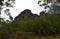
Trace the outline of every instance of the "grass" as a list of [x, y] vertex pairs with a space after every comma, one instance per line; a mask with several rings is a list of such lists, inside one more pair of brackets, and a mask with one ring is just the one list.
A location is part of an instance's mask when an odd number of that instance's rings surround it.
[[60, 35], [54, 35], [50, 36], [34, 36], [29, 39], [60, 39]]
[[41, 35], [43, 36], [32, 35], [30, 35], [34, 33], [30, 32], [21, 32], [21, 30], [18, 34], [18, 39], [60, 39], [60, 34], [52, 35], [45, 35], [47, 36]]

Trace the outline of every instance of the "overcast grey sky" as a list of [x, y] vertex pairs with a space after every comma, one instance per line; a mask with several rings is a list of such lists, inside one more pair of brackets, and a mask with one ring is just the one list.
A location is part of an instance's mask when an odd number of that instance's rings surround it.
[[30, 9], [32, 12], [32, 13], [36, 14], [34, 13], [39, 14], [39, 12], [44, 10], [44, 7], [40, 7], [37, 3], [38, 3], [38, 0], [16, 0], [15, 3], [15, 7], [13, 9], [12, 7], [10, 11], [13, 17], [18, 16], [16, 15], [21, 14], [19, 13], [26, 9]]
[[[40, 12], [45, 10], [43, 5], [42, 7], [38, 5], [38, 1], [40, 0], [15, 0], [15, 4], [13, 6], [15, 7], [11, 8], [13, 7], [10, 7], [3, 8], [1, 17], [5, 19], [6, 20], [10, 19], [9, 18], [9, 16], [7, 16], [4, 12], [5, 9], [6, 11], [6, 8], [9, 8], [10, 10], [10, 12], [13, 18], [14, 18], [20, 14], [23, 10], [27, 9], [31, 10], [33, 14], [38, 14], [38, 16]], [[5, 3], [7, 0], [4, 0]], [[42, 3], [43, 3], [43, 2], [42, 1]], [[5, 6], [4, 5], [4, 7], [5, 7]]]

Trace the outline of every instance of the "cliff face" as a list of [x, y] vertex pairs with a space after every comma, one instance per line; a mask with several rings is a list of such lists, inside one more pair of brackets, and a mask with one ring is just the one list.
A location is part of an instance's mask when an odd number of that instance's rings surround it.
[[15, 20], [22, 19], [20, 20], [24, 20], [24, 19], [26, 16], [31, 19], [32, 19], [38, 16], [37, 14], [34, 14], [30, 11], [32, 10], [26, 9], [20, 13], [16, 18], [15, 16]]

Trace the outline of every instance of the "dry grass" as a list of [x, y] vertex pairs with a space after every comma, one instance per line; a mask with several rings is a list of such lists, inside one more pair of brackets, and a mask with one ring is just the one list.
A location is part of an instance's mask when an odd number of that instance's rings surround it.
[[57, 35], [53, 36], [39, 36], [41, 37], [35, 36], [31, 37], [30, 39], [60, 39], [60, 35]]
[[49, 35], [45, 36], [33, 36], [35, 35], [31, 32], [27, 32], [19, 31], [16, 33], [18, 37], [16, 38], [21, 39], [60, 39], [60, 34], [54, 35], [47, 36]]

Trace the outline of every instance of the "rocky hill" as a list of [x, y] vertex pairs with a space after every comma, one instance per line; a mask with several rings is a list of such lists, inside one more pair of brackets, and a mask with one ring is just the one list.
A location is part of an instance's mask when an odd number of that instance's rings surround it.
[[30, 11], [32, 10], [26, 9], [20, 13], [16, 18], [15, 16], [15, 20], [22, 19], [20, 20], [24, 20], [25, 17], [29, 17], [27, 18], [32, 19], [39, 16], [36, 14], [34, 14]]

